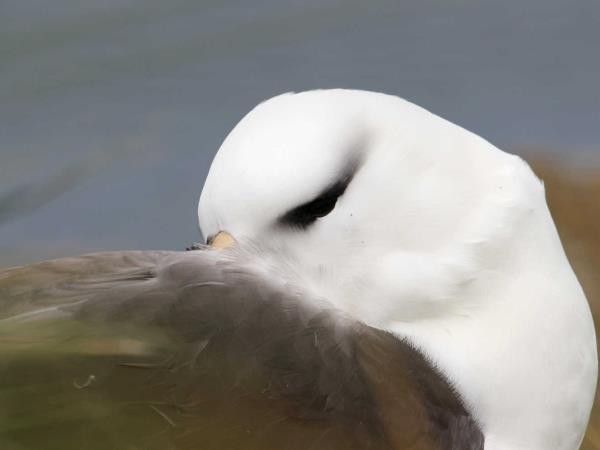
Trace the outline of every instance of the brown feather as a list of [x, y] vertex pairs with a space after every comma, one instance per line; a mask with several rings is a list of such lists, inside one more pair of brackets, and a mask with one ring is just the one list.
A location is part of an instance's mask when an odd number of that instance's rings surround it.
[[483, 449], [483, 436], [446, 379], [409, 344], [383, 331], [370, 328], [333, 310], [318, 308], [299, 295], [245, 270], [232, 256], [224, 257], [215, 252], [115, 252], [51, 261], [0, 273], [0, 336], [0, 442], [2, 448], [47, 449], [165, 448], [198, 449]]

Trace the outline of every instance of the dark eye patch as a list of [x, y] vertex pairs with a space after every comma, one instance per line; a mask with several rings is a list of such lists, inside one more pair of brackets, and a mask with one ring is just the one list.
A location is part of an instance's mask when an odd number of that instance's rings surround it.
[[334, 209], [338, 199], [343, 195], [353, 176], [353, 173], [344, 177], [326, 189], [313, 200], [297, 207], [289, 211], [279, 218], [279, 223], [288, 226], [302, 228], [306, 228], [318, 219], [327, 215]]

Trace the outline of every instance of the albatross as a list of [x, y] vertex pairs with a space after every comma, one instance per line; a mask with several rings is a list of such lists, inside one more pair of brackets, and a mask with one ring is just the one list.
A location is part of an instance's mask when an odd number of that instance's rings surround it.
[[198, 204], [199, 225], [206, 242], [189, 251], [118, 251], [52, 260], [0, 272], [0, 447], [9, 449], [335, 449], [576, 450], [586, 429], [596, 385], [597, 361], [594, 327], [585, 295], [567, 259], [546, 203], [543, 185], [521, 158], [505, 153], [478, 136], [396, 96], [342, 89], [283, 94], [257, 105], [228, 135], [214, 158]]

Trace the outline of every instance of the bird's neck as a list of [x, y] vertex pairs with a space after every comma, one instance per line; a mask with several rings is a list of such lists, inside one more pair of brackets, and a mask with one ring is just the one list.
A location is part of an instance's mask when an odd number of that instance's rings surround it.
[[485, 450], [574, 450], [579, 448], [587, 423], [594, 395], [597, 371], [596, 344], [593, 325], [587, 301], [567, 260], [549, 214], [544, 205], [519, 226], [518, 245], [483, 249], [480, 258], [494, 261], [492, 265], [480, 268], [472, 280], [453, 293], [455, 304], [460, 306], [454, 313], [427, 319], [395, 320], [383, 325], [398, 335], [408, 339], [437, 365], [461, 394], [467, 407], [482, 427], [486, 439]]

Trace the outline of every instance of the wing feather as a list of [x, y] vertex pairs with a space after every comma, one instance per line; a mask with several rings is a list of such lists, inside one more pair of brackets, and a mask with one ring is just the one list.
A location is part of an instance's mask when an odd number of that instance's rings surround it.
[[479, 430], [445, 379], [411, 346], [382, 331], [370, 328], [329, 309], [319, 308], [302, 297], [297, 289], [287, 289], [237, 264], [234, 257], [207, 251], [187, 252], [111, 252], [50, 261], [0, 272], [0, 447], [20, 449], [308, 449], [481, 449], [484, 441]]

